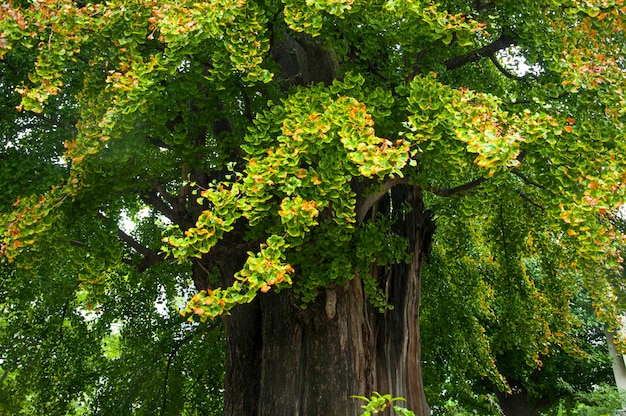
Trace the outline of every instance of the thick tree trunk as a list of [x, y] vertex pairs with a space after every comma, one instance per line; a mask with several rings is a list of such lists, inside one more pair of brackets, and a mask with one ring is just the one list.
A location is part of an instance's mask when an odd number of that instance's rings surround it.
[[[355, 278], [343, 286], [327, 289], [309, 308], [301, 309], [291, 291], [261, 295], [259, 302], [235, 310], [226, 320], [228, 335], [228, 355], [224, 414], [228, 416], [280, 416], [357, 415], [361, 413], [362, 401], [350, 398], [351, 395], [370, 396], [373, 391], [405, 397], [408, 401], [404, 405], [420, 416], [431, 414], [425, 399], [422, 382], [419, 328], [420, 277], [422, 258], [422, 206], [418, 204], [416, 209], [404, 215], [397, 225], [410, 239], [412, 259], [409, 264], [396, 266], [386, 275], [389, 300], [396, 308], [382, 315], [372, 307], [363, 292], [361, 280]], [[414, 199], [412, 188], [407, 187], [402, 194], [402, 198]]]
[[[395, 233], [408, 238], [411, 261], [380, 274], [378, 268], [373, 267], [373, 272], [387, 290], [389, 303], [395, 308], [382, 315], [371, 306], [362, 289], [362, 282], [356, 277], [343, 286], [325, 289], [307, 309], [301, 309], [291, 290], [261, 295], [258, 302], [234, 310], [226, 319], [228, 354], [225, 384], [224, 416], [319, 416], [334, 415], [349, 416], [361, 414], [362, 401], [349, 397], [353, 395], [370, 396], [374, 391], [406, 398], [405, 406], [413, 410], [417, 416], [431, 415], [423, 391], [419, 329], [420, 281], [424, 242], [423, 234], [430, 240], [431, 227], [423, 226], [426, 219], [418, 189], [407, 185], [397, 185], [377, 209], [397, 218]], [[304, 35], [281, 33], [271, 47], [271, 54], [279, 66], [284, 86], [322, 82], [329, 85], [337, 75], [338, 65], [334, 52], [324, 50], [320, 44]], [[405, 202], [413, 206], [413, 210], [406, 210]]]

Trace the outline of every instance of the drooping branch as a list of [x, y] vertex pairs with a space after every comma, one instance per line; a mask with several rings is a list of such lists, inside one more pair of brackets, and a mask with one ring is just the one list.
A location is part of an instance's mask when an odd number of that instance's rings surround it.
[[507, 48], [512, 45], [516, 44], [515, 40], [510, 35], [503, 34], [496, 40], [490, 44], [461, 56], [454, 57], [444, 62], [446, 69], [450, 70], [459, 68], [470, 62], [475, 62], [484, 57], [492, 56], [496, 52]]

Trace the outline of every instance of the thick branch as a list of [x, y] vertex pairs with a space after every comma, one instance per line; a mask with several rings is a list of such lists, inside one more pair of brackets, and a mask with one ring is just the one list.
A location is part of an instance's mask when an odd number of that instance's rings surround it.
[[464, 55], [452, 58], [443, 63], [448, 70], [459, 68], [468, 63], [477, 61], [482, 58], [491, 56], [496, 52], [507, 48], [512, 45], [516, 44], [515, 40], [510, 35], [502, 34], [497, 40], [492, 43], [474, 51], [472, 51]]
[[157, 192], [153, 191], [146, 195], [143, 195], [141, 198], [143, 202], [154, 207], [158, 211], [174, 223], [180, 225], [180, 219], [178, 215], [175, 210], [162, 199]]
[[368, 195], [363, 201], [357, 213], [357, 225], [362, 223], [370, 209], [393, 187], [400, 184], [404, 184], [408, 183], [406, 179], [398, 177], [394, 177], [396, 178], [386, 180], [376, 191]]
[[142, 245], [122, 230], [118, 228], [118, 237], [130, 247], [137, 252], [143, 256], [143, 258], [139, 265], [136, 266], [139, 272], [143, 272], [151, 266], [164, 260], [165, 256], [163, 253], [159, 253], [149, 248]]

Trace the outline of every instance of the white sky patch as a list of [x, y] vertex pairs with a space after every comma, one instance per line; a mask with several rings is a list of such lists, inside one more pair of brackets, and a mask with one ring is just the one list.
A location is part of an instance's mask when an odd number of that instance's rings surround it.
[[506, 49], [496, 52], [496, 57], [498, 61], [506, 70], [519, 77], [523, 77], [529, 75], [538, 76], [542, 71], [541, 67], [537, 64], [530, 66], [523, 55], [523, 50], [518, 46], [512, 46]]
[[129, 216], [128, 211], [122, 211], [119, 225], [122, 230], [129, 235], [133, 232], [136, 227], [137, 222], [141, 221], [143, 218], [147, 217], [150, 213], [150, 208], [144, 206], [137, 214], [133, 216]]

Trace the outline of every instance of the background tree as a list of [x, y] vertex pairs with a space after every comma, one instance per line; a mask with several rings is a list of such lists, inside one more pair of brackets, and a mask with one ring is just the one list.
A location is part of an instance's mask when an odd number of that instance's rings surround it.
[[[537, 369], [554, 348], [574, 351], [576, 317], [569, 302], [578, 291], [587, 290], [600, 319], [614, 325], [622, 285], [605, 271], [619, 267], [622, 236], [613, 219], [624, 200], [624, 6], [619, 2], [502, 2], [314, 1], [112, 2], [91, 4], [51, 0], [35, 2], [9, 2], [0, 8], [3, 134], [2, 199], [3, 347], [2, 366], [9, 381], [34, 374], [22, 399], [39, 412], [61, 413], [88, 397], [87, 411], [140, 411], [178, 414], [212, 406], [216, 381], [204, 376], [219, 367], [220, 316], [226, 333], [225, 415], [358, 414], [360, 403], [350, 395], [370, 396], [373, 390], [407, 398], [407, 407], [419, 415], [428, 414], [421, 365], [420, 313], [423, 264], [432, 258], [431, 274], [456, 290], [443, 290], [440, 281], [423, 286], [430, 306], [423, 321], [454, 317], [441, 323], [441, 331], [457, 337], [456, 369], [483, 379], [506, 394], [516, 391], [518, 375], [507, 371], [508, 356]], [[55, 403], [39, 389], [47, 376], [26, 369], [40, 358], [13, 345], [12, 338], [34, 341], [53, 364], [54, 394], [65, 396]], [[77, 356], [76, 377], [89, 381], [78, 389], [58, 366]], [[192, 281], [196, 292], [182, 309], [188, 323], [173, 312]], [[45, 343], [15, 323], [46, 327]], [[144, 380], [144, 360], [161, 357]], [[125, 217], [141, 222], [132, 231], [123, 226]]]

